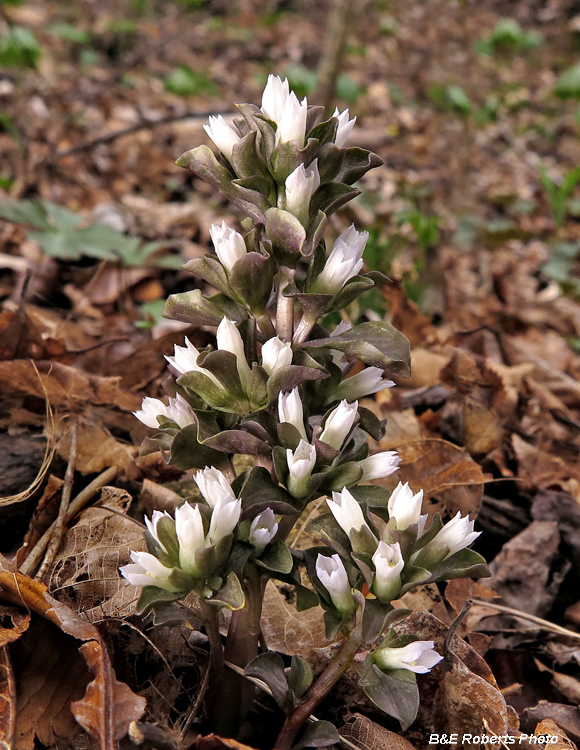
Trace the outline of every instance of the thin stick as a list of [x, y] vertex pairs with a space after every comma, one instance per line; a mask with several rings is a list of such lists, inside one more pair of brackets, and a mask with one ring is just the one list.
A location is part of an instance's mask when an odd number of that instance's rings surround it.
[[77, 424], [74, 420], [71, 426], [71, 436], [69, 454], [69, 460], [65, 476], [58, 515], [52, 526], [53, 530], [43, 562], [36, 576], [36, 580], [41, 581], [53, 563], [61, 543], [65, 528], [68, 509], [72, 492], [77, 454]]
[[295, 270], [287, 267], [280, 267], [278, 283], [278, 291], [276, 317], [276, 327], [278, 336], [285, 342], [292, 342], [294, 330], [294, 301], [293, 297], [284, 296], [283, 290], [294, 280]]
[[499, 612], [506, 613], [523, 620], [526, 620], [538, 625], [543, 629], [565, 636], [580, 640], [580, 633], [564, 628], [541, 618], [535, 616], [516, 609], [493, 603], [488, 603], [487, 600], [477, 599], [473, 599], [473, 606], [484, 607], [494, 609]]
[[[66, 523], [69, 523], [76, 515], [92, 498], [97, 491], [114, 479], [119, 468], [115, 466], [105, 470], [86, 487], [82, 490], [70, 504], [66, 518]], [[54, 521], [38, 541], [20, 567], [21, 572], [26, 575], [30, 575], [38, 566], [52, 536], [55, 523]]]
[[230, 115], [235, 113], [215, 108], [209, 111], [195, 112], [187, 112], [180, 115], [171, 114], [157, 119], [144, 118], [137, 123], [135, 125], [100, 136], [90, 141], [47, 156], [44, 161], [44, 164], [52, 164], [64, 158], [86, 151], [90, 151], [100, 145], [111, 143], [118, 139], [145, 129], [152, 129], [156, 127], [181, 121], [188, 119], [197, 119], [204, 120], [213, 115]]

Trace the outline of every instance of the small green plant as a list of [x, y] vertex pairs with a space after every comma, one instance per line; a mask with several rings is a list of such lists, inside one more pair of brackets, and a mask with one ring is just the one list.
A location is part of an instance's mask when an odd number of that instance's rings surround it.
[[128, 236], [105, 224], [93, 223], [83, 227], [84, 217], [65, 208], [44, 200], [40, 201], [0, 201], [0, 218], [10, 222], [32, 227], [35, 231], [29, 232], [29, 237], [38, 243], [44, 252], [55, 258], [65, 260], [78, 260], [83, 256], [106, 260], [119, 260], [124, 266], [149, 266], [169, 268], [177, 268], [181, 264], [178, 257], [161, 253], [167, 247], [166, 243], [155, 242], [142, 244], [138, 238]]
[[576, 298], [580, 297], [580, 278], [573, 275], [573, 268], [577, 264], [580, 251], [580, 241], [573, 242], [555, 242], [550, 245], [551, 258], [542, 268], [543, 273], [551, 279], [557, 282], [565, 293]]
[[462, 117], [468, 117], [472, 111], [471, 101], [463, 88], [458, 85], [450, 85], [434, 84], [429, 87], [428, 92], [429, 97], [434, 104], [441, 109], [452, 112]]
[[478, 52], [489, 55], [510, 53], [522, 54], [543, 45], [543, 36], [537, 32], [533, 31], [525, 31], [516, 19], [510, 17], [500, 18], [489, 36], [483, 38], [477, 43], [476, 48]]
[[555, 223], [558, 228], [563, 226], [568, 210], [569, 202], [575, 187], [580, 179], [580, 166], [565, 174], [561, 182], [553, 179], [548, 173], [544, 165], [540, 165], [539, 170], [539, 177], [549, 202]]
[[29, 29], [19, 26], [9, 26], [3, 35], [0, 39], [0, 67], [21, 67], [36, 68], [39, 59], [41, 54], [41, 48], [35, 36]]
[[564, 100], [569, 99], [580, 100], [580, 63], [568, 69], [561, 74], [554, 88], [554, 94], [559, 98]]
[[427, 251], [436, 246], [439, 241], [440, 234], [439, 231], [440, 217], [433, 215], [428, 215], [417, 209], [403, 212], [399, 215], [399, 225], [408, 222], [412, 227], [416, 235], [420, 252], [423, 257]]
[[186, 65], [179, 65], [168, 74], [164, 81], [165, 90], [180, 96], [192, 96], [202, 94], [217, 94], [217, 87], [205, 74], [196, 72]]
[[61, 22], [53, 25], [47, 29], [47, 33], [51, 35], [56, 36], [66, 41], [79, 45], [88, 45], [91, 40], [91, 36], [86, 30], [80, 29], [68, 23]]

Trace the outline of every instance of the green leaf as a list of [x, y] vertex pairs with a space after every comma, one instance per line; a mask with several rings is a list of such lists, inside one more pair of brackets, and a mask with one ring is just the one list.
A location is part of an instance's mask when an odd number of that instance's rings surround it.
[[301, 256], [301, 251], [306, 240], [306, 232], [299, 220], [290, 213], [284, 210], [276, 208], [270, 208], [266, 211], [265, 218], [266, 232], [273, 245], [274, 252], [281, 262], [289, 262], [294, 266]]
[[239, 299], [243, 301], [253, 313], [259, 315], [263, 313], [270, 298], [272, 291], [274, 269], [272, 259], [255, 252], [249, 252], [236, 262], [229, 275], [229, 286]]
[[561, 99], [580, 99], [580, 63], [566, 70], [559, 78], [554, 89], [554, 94]]
[[308, 662], [300, 656], [294, 655], [291, 660], [291, 666], [290, 673], [288, 677], [288, 684], [290, 688], [298, 698], [302, 697], [310, 687], [313, 681], [313, 672]]
[[292, 701], [284, 669], [284, 663], [280, 655], [272, 652], [261, 654], [254, 658], [245, 668], [244, 674], [261, 680], [270, 688], [273, 697], [277, 704], [285, 711], [292, 708]]
[[390, 324], [382, 321], [363, 323], [335, 336], [305, 342], [301, 347], [315, 350], [336, 349], [353, 356], [370, 365], [380, 367], [384, 370], [407, 378], [410, 373], [410, 345], [408, 339]]
[[308, 725], [298, 743], [293, 746], [292, 750], [300, 750], [307, 747], [327, 747], [340, 744], [341, 738], [337, 729], [331, 722], [324, 720], [320, 720]]
[[51, 226], [47, 219], [45, 211], [41, 204], [35, 201], [14, 201], [2, 200], [0, 203], [0, 218], [10, 222], [27, 225], [40, 230], [50, 230]]
[[59, 37], [67, 41], [82, 45], [90, 44], [90, 34], [86, 31], [78, 28], [66, 22], [59, 22], [50, 26], [46, 31], [46, 33]]
[[265, 550], [262, 554], [255, 562], [260, 566], [270, 571], [286, 574], [290, 573], [293, 567], [293, 559], [289, 549], [283, 542], [279, 541], [266, 546]]
[[185, 263], [182, 268], [193, 275], [206, 281], [226, 295], [230, 292], [226, 273], [220, 262], [214, 258], [209, 256], [200, 258], [196, 258]]
[[6, 30], [0, 39], [0, 66], [5, 67], [24, 67], [35, 68], [40, 57], [41, 52], [41, 48], [34, 34], [27, 28], [20, 26], [14, 26], [8, 25]]
[[202, 469], [206, 466], [224, 467], [227, 462], [226, 458], [222, 452], [213, 449], [201, 444], [198, 440], [198, 429], [197, 425], [189, 425], [180, 430], [173, 440], [171, 447], [171, 454], [169, 458], [169, 463], [182, 471], [193, 469]]
[[402, 729], [406, 730], [416, 718], [419, 706], [419, 694], [414, 673], [407, 670], [399, 670], [408, 674], [408, 679], [398, 679], [381, 671], [375, 664], [367, 663], [365, 672], [361, 678], [359, 684], [363, 689], [366, 695], [385, 713], [398, 719], [401, 723]]
[[186, 65], [182, 64], [173, 69], [166, 77], [164, 81], [164, 86], [167, 91], [174, 93], [180, 96], [192, 96], [206, 93], [214, 95], [218, 93], [217, 88], [213, 82], [204, 74], [196, 72]]
[[207, 600], [209, 604], [223, 606], [231, 610], [239, 610], [245, 606], [245, 596], [240, 581], [234, 572], [230, 572], [227, 577], [226, 582], [211, 598]]

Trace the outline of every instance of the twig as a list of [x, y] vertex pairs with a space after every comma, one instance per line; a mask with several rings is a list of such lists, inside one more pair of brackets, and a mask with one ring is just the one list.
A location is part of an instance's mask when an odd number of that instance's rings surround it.
[[[104, 471], [90, 483], [87, 487], [82, 490], [70, 504], [66, 518], [68, 524], [74, 517], [92, 498], [97, 491], [114, 479], [118, 471], [118, 467], [110, 467]], [[54, 526], [56, 522], [53, 522], [38, 541], [20, 567], [21, 572], [26, 575], [30, 575], [37, 568], [50, 540], [53, 533]]]
[[74, 475], [77, 456], [77, 424], [74, 420], [71, 426], [71, 435], [69, 455], [69, 459], [62, 490], [61, 501], [57, 518], [52, 525], [52, 533], [43, 562], [36, 576], [36, 580], [41, 581], [53, 563], [61, 543], [65, 528], [74, 479]]
[[469, 599], [465, 601], [465, 602], [463, 607], [449, 628], [449, 629], [444, 642], [444, 653], [446, 656], [450, 649], [452, 640], [459, 626], [469, 611], [473, 604], [473, 600]]
[[516, 609], [493, 603], [486, 600], [478, 599], [474, 598], [473, 602], [473, 606], [477, 606], [495, 609], [496, 611], [511, 615], [520, 619], [529, 621], [539, 626], [543, 629], [568, 637], [580, 640], [580, 633], [562, 627], [543, 619]]
[[111, 143], [118, 139], [145, 129], [152, 129], [156, 127], [181, 121], [188, 119], [195, 119], [204, 120], [213, 115], [221, 114], [227, 116], [235, 113], [218, 107], [211, 110], [199, 112], [188, 112], [178, 115], [172, 114], [156, 119], [144, 118], [134, 125], [126, 128], [102, 135], [92, 140], [65, 150], [56, 152], [47, 156], [41, 164], [53, 164], [62, 159], [85, 151], [89, 151], [98, 146]]

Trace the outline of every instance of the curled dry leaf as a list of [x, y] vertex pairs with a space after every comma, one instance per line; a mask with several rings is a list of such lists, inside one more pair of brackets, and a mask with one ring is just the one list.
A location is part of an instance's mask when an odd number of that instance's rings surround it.
[[367, 717], [358, 713], [354, 713], [349, 719], [339, 730], [340, 735], [347, 740], [363, 750], [415, 750], [413, 745], [406, 739], [374, 722]]
[[11, 750], [14, 746], [16, 719], [16, 693], [14, 675], [11, 659], [10, 651], [7, 645], [3, 645], [0, 649], [0, 750]]
[[197, 737], [190, 750], [255, 750], [247, 745], [240, 743], [234, 739], [224, 738], [212, 733], [212, 734], [202, 737]]
[[298, 612], [293, 604], [289, 604], [271, 580], [266, 587], [262, 615], [262, 628], [267, 643], [270, 650], [289, 655], [295, 654], [307, 658], [311, 650], [328, 645], [325, 633], [321, 607], [315, 607], [304, 611]]
[[126, 684], [117, 681], [111, 666], [108, 655], [98, 630], [90, 623], [82, 619], [67, 607], [51, 597], [44, 585], [22, 574], [10, 565], [6, 558], [0, 557], [0, 594], [12, 604], [23, 606], [30, 612], [37, 614], [56, 625], [65, 633], [84, 642], [81, 651], [94, 677], [88, 686], [84, 697], [72, 705], [72, 711], [78, 723], [98, 741], [102, 750], [114, 750], [116, 741], [126, 734], [130, 723], [139, 719], [145, 709], [145, 700], [134, 694]]

